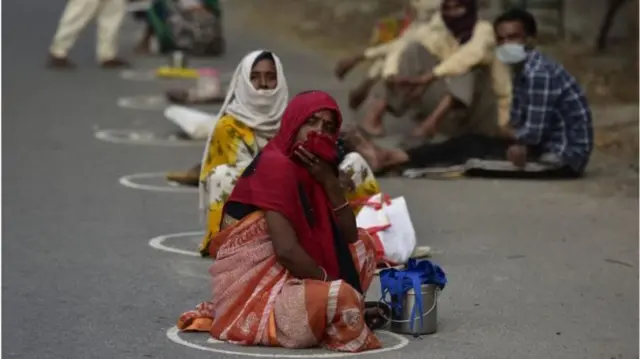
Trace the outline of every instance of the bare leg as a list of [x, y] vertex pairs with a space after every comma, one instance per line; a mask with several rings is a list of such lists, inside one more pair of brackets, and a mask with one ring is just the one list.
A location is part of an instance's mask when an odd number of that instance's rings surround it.
[[388, 168], [397, 166], [405, 164], [409, 161], [409, 155], [404, 150], [400, 149], [385, 149], [387, 150], [382, 150], [378, 152], [379, 160], [380, 158], [381, 168]]
[[374, 145], [373, 148], [363, 152], [359, 152], [367, 162], [374, 173], [378, 173], [381, 171], [393, 168], [407, 163], [409, 159], [407, 152], [401, 149], [384, 149]]
[[373, 136], [380, 136], [384, 135], [383, 117], [386, 111], [387, 106], [387, 102], [382, 98], [378, 98], [373, 101], [369, 110], [363, 119], [361, 125], [362, 130], [367, 134]]
[[127, 63], [117, 57], [118, 47], [118, 37], [123, 19], [126, 13], [126, 2], [123, 0], [102, 0], [98, 9], [97, 18], [97, 57], [103, 68], [115, 68], [127, 66]]
[[351, 147], [365, 159], [373, 171], [376, 172], [383, 169], [400, 165], [408, 161], [408, 157], [405, 151], [398, 149], [384, 149], [377, 146], [371, 141], [366, 139], [356, 130], [352, 130], [344, 133], [344, 138], [347, 143]]
[[351, 148], [356, 152], [363, 156], [367, 162], [371, 167], [379, 167], [378, 163], [377, 158], [376, 146], [370, 140], [366, 139], [355, 129], [352, 129], [344, 132], [344, 139], [347, 146]]
[[349, 96], [349, 107], [353, 110], [357, 110], [361, 105], [367, 98], [369, 94], [371, 89], [376, 82], [376, 79], [370, 78], [365, 78], [360, 84], [350, 91]]
[[413, 136], [421, 138], [430, 137], [436, 133], [441, 122], [445, 117], [450, 110], [454, 107], [455, 103], [454, 97], [449, 94], [443, 96], [432, 113], [427, 116], [413, 131]]
[[67, 56], [69, 51], [74, 44], [81, 32], [93, 18], [97, 11], [99, 6], [99, 1], [95, 0], [68, 0], [66, 6], [59, 23], [57, 30], [50, 48], [50, 55], [49, 66], [53, 68], [72, 68], [76, 66], [68, 60]]

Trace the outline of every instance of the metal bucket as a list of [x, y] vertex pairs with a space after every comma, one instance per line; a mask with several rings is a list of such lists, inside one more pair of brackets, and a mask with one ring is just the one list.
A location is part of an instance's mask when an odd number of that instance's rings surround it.
[[[433, 284], [424, 284], [421, 286], [422, 300], [422, 305], [423, 313], [416, 312], [415, 317], [411, 318], [412, 311], [416, 302], [415, 290], [409, 289], [401, 299], [402, 311], [399, 312], [393, 311], [391, 315], [391, 321], [390, 328], [392, 332], [400, 334], [407, 334], [416, 336], [434, 334], [437, 330], [437, 301], [438, 287]], [[397, 303], [398, 298], [395, 296], [391, 298], [393, 304]], [[421, 322], [421, 316], [423, 317]]]
[[175, 51], [171, 53], [169, 60], [169, 67], [174, 68], [187, 68], [188, 66], [188, 57], [185, 52], [179, 51]]

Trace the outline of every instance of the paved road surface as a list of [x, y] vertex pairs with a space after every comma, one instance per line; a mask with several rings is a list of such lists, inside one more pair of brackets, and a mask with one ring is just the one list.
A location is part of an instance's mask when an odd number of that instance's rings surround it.
[[[8, 358], [236, 358], [232, 355], [207, 352], [175, 344], [166, 338], [165, 331], [173, 326], [179, 314], [209, 296], [206, 260], [157, 250], [148, 245], [149, 239], [158, 235], [198, 230], [195, 193], [162, 193], [125, 188], [117, 182], [122, 175], [182, 168], [192, 165], [200, 156], [200, 148], [118, 145], [94, 139], [94, 128], [138, 128], [169, 132], [172, 128], [159, 111], [141, 111], [116, 107], [118, 97], [160, 93], [169, 83], [124, 81], [114, 73], [97, 69], [93, 61], [93, 33], [84, 35], [72, 55], [82, 68], [73, 74], [44, 71], [46, 49], [64, 2], [59, 0], [33, 4], [28, 1], [4, 1], [3, 133], [4, 146], [3, 319], [3, 354]], [[418, 341], [411, 339], [401, 351], [373, 354], [371, 358], [620, 358], [637, 357], [637, 271], [637, 199], [591, 197], [553, 184], [500, 181], [413, 181], [393, 179], [383, 181], [384, 188], [393, 195], [407, 195], [421, 242], [437, 249], [436, 259], [447, 270], [451, 282], [440, 298], [440, 330], [438, 334]], [[238, 26], [229, 26], [229, 51], [225, 58], [209, 62], [229, 71], [245, 52], [266, 45], [281, 55], [293, 91], [321, 88], [344, 94], [332, 80], [325, 78], [327, 67], [315, 53], [273, 42]], [[166, 244], [192, 251], [197, 237], [167, 240]], [[122, 42], [130, 48], [139, 27], [127, 23]], [[161, 58], [135, 59], [138, 68], [150, 68], [164, 62]], [[253, 354], [275, 353], [264, 349], [252, 349]]]

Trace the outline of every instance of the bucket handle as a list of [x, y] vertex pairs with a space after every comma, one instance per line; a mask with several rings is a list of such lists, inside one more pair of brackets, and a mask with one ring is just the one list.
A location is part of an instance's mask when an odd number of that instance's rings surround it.
[[[396, 323], [405, 323], [420, 319], [421, 318], [417, 316], [413, 318], [405, 320], [394, 320], [385, 316], [384, 314], [380, 314], [381, 317], [391, 323], [391, 322]], [[430, 314], [435, 308], [436, 307], [440, 291], [440, 289], [436, 289], [436, 294], [433, 303], [432, 307], [425, 313], [422, 316], [423, 318]], [[378, 303], [382, 303], [387, 304], [383, 302], [383, 298]]]

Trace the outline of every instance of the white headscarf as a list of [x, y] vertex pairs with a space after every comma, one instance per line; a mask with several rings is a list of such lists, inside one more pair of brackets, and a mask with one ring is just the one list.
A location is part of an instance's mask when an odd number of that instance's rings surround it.
[[[288, 104], [288, 87], [281, 61], [275, 54], [271, 53], [276, 67], [277, 85], [275, 89], [269, 90], [256, 90], [251, 82], [250, 76], [255, 60], [267, 50], [255, 50], [244, 57], [237, 66], [232, 78], [224, 101], [217, 116], [218, 120], [226, 114], [231, 116], [253, 129], [257, 144], [261, 148], [276, 134], [279, 129], [282, 115]], [[208, 205], [208, 195], [200, 182], [200, 201], [201, 209], [206, 209]], [[208, 154], [210, 141], [216, 128], [210, 131], [205, 147], [201, 163], [204, 164]]]

